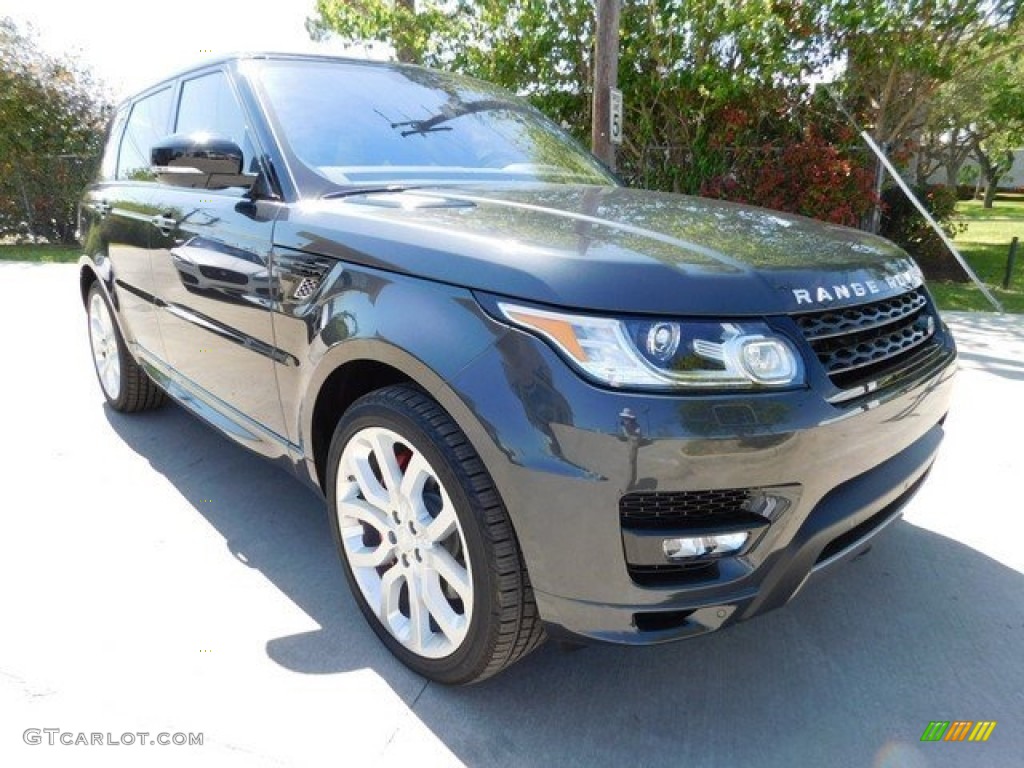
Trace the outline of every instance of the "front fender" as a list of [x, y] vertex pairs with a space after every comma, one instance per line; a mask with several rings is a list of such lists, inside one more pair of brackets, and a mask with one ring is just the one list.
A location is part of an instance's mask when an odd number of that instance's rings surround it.
[[395, 370], [421, 387], [449, 413], [467, 435], [477, 452], [484, 456], [489, 453], [492, 446], [486, 439], [487, 433], [469, 405], [447, 379], [422, 360], [391, 344], [377, 340], [355, 340], [335, 346], [325, 355], [312, 378], [301, 408], [301, 443], [305, 459], [312, 476], [316, 476], [314, 457], [310, 449], [313, 443], [313, 417], [317, 399], [328, 377], [345, 366], [362, 363], [379, 363]]
[[[331, 267], [314, 302], [304, 304], [281, 301], [275, 313], [275, 334], [278, 346], [298, 360], [297, 365], [278, 365], [278, 383], [289, 432], [310, 467], [314, 457], [314, 419], [316, 402], [332, 374], [349, 365], [368, 362], [386, 366], [418, 384], [444, 407], [468, 434], [479, 427], [471, 408], [452, 384], [460, 373], [508, 330], [485, 314], [469, 290], [338, 261]], [[276, 269], [288, 269], [288, 258], [298, 259], [298, 255], [275, 253]], [[478, 433], [471, 441], [482, 454]]]

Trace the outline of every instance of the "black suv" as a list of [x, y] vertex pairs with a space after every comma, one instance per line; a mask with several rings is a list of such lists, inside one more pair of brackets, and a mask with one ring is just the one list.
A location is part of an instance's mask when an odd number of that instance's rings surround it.
[[457, 684], [483, 679], [525, 655], [547, 635], [638, 645], [694, 636], [783, 605], [813, 573], [854, 552], [895, 519], [928, 473], [941, 440], [955, 365], [955, 347], [911, 259], [891, 243], [857, 231], [740, 205], [624, 188], [588, 154], [524, 101], [482, 82], [409, 66], [269, 54], [231, 57], [160, 82], [116, 110], [99, 175], [81, 204], [81, 285], [98, 379], [110, 408], [127, 413], [152, 408], [171, 398], [242, 444], [286, 466], [323, 492], [350, 585], [370, 626], [402, 661], [430, 679]]

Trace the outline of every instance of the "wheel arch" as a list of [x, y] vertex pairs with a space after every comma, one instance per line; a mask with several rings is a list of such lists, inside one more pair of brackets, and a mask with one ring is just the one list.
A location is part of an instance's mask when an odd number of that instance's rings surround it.
[[323, 381], [314, 399], [310, 414], [311, 418], [307, 434], [317, 483], [324, 490], [327, 470], [326, 464], [334, 429], [344, 414], [356, 400], [371, 392], [390, 385], [405, 383], [415, 384], [414, 380], [401, 370], [381, 361], [365, 357], [347, 361], [334, 368]]
[[80, 269], [79, 280], [80, 293], [83, 304], [83, 306], [87, 304], [88, 300], [88, 295], [93, 284], [98, 281], [95, 271], [88, 265], [82, 265]]
[[87, 304], [89, 291], [94, 283], [98, 283], [101, 287], [114, 310], [115, 314], [120, 322], [120, 305], [113, 289], [114, 279], [110, 259], [104, 259], [97, 261], [87, 256], [82, 256], [79, 261], [79, 286], [83, 306]]
[[451, 417], [466, 435], [470, 443], [488, 467], [497, 449], [490, 441], [484, 428], [471, 409], [449, 382], [424, 362], [395, 346], [379, 340], [359, 339], [340, 344], [328, 351], [320, 363], [308, 389], [302, 413], [300, 428], [309, 472], [321, 490], [325, 490], [326, 464], [331, 438], [339, 419], [354, 402], [365, 394], [390, 385], [405, 383], [416, 387], [435, 400]]

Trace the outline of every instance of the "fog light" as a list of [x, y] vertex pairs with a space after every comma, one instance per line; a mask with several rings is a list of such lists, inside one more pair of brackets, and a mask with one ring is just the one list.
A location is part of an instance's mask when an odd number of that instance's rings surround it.
[[667, 539], [663, 541], [662, 549], [666, 557], [671, 560], [679, 560], [702, 557], [726, 555], [741, 550], [748, 538], [749, 532], [738, 532], [714, 535]]

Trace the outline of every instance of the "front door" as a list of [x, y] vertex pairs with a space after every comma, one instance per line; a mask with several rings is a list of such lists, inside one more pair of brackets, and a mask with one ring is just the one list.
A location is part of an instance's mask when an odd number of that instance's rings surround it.
[[[169, 365], [211, 406], [243, 425], [256, 425], [282, 440], [286, 434], [274, 367], [287, 362], [275, 346], [271, 316], [270, 256], [273, 222], [279, 208], [275, 202], [250, 200], [241, 188], [222, 190], [187, 189], [161, 185], [160, 209], [153, 223], [152, 265], [156, 291], [161, 301], [160, 326]], [[210, 132], [231, 138], [243, 148], [247, 168], [254, 162], [252, 135], [227, 76], [220, 69], [182, 82], [175, 128], [178, 133]], [[280, 453], [272, 443], [252, 446], [265, 453]]]

